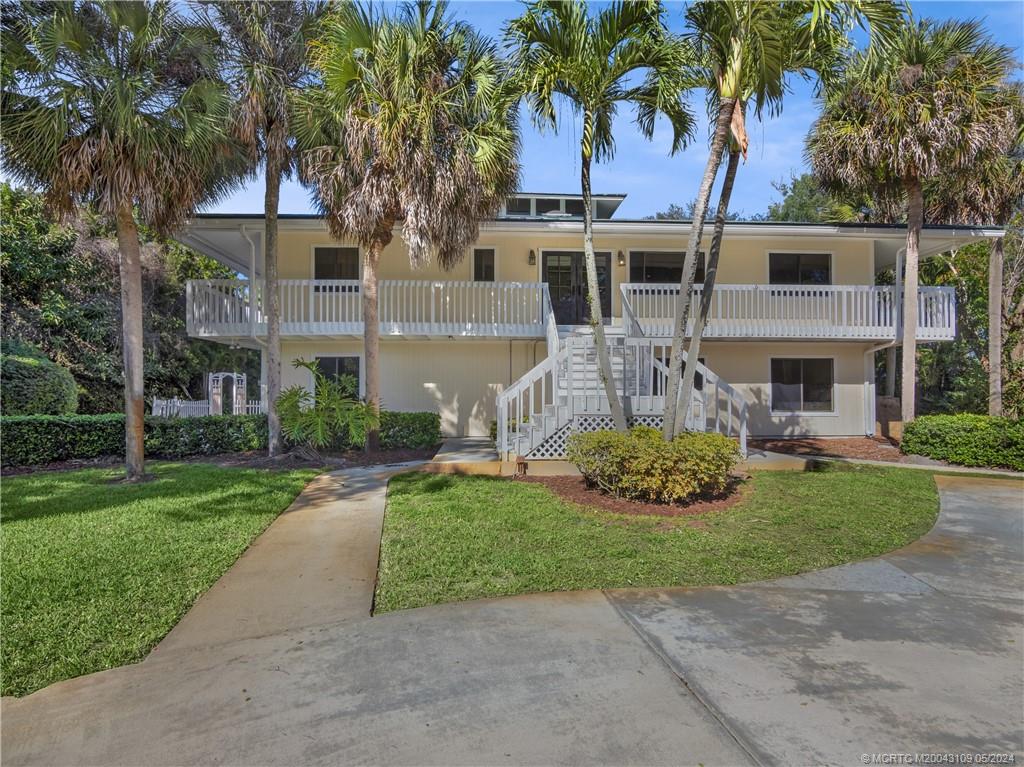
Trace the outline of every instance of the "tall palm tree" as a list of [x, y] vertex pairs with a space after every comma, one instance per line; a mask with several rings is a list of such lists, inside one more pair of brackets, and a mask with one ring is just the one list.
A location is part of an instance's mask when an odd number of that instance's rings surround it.
[[[901, 15], [901, 6], [891, 2], [759, 2], [730, 0], [726, 2], [698, 2], [688, 7], [686, 39], [692, 44], [707, 97], [710, 116], [718, 121], [704, 180], [708, 196], [720, 163], [715, 154], [728, 148], [730, 158], [716, 216], [701, 303], [694, 325], [678, 394], [673, 390], [679, 375], [671, 372], [663, 434], [667, 438], [682, 431], [691, 400], [703, 331], [707, 323], [728, 208], [741, 154], [746, 157], [745, 115], [751, 106], [758, 117], [766, 108], [771, 114], [781, 111], [788, 76], [816, 77], [819, 83], [829, 81], [841, 56], [851, 45], [846, 31], [855, 23], [870, 30], [876, 38], [880, 32], [883, 43], [891, 36]], [[702, 211], [697, 203], [683, 273], [687, 288], [681, 286], [673, 347], [683, 342], [701, 234], [707, 211], [706, 201]]]
[[[1005, 227], [1024, 204], [1024, 99], [1020, 85], [1012, 85], [1009, 90], [1017, 116], [1016, 121], [1020, 129], [1013, 146], [1009, 152], [985, 158], [971, 166], [966, 172], [940, 178], [926, 189], [927, 215], [930, 220], [949, 223], [996, 224]], [[1002, 416], [1003, 371], [1002, 367], [1004, 315], [1010, 320], [1008, 301], [1004, 300], [1004, 237], [1000, 236], [991, 242], [989, 251], [988, 308], [989, 415]]]
[[765, 107], [778, 110], [785, 90], [787, 74], [812, 70], [828, 76], [835, 52], [846, 41], [846, 32], [853, 24], [891, 27], [899, 16], [899, 6], [887, 1], [861, 0], [796, 0], [782, 4], [761, 0], [704, 0], [687, 8], [688, 39], [692, 40], [704, 68], [709, 107], [715, 121], [709, 156], [696, 201], [675, 309], [673, 342], [669, 368], [663, 436], [669, 440], [683, 428], [695, 373], [696, 353], [688, 355], [687, 385], [682, 381], [682, 354], [697, 262], [711, 190], [730, 139], [742, 154], [746, 153], [745, 109], [750, 102], [758, 115]]
[[915, 411], [916, 353], [919, 244], [925, 213], [925, 186], [946, 174], [967, 173], [986, 159], [1006, 152], [1019, 131], [1006, 82], [1016, 64], [1013, 51], [992, 41], [977, 22], [954, 21], [942, 23], [908, 20], [888, 47], [877, 56], [854, 54], [833, 86], [826, 91], [822, 113], [808, 137], [807, 153], [816, 175], [826, 186], [841, 191], [899, 188], [905, 200], [907, 228], [903, 310], [901, 410], [904, 423], [913, 420]]
[[632, 105], [636, 110], [636, 122], [644, 136], [651, 138], [658, 113], [667, 116], [673, 129], [672, 154], [682, 148], [692, 132], [694, 122], [683, 100], [688, 85], [686, 49], [664, 29], [660, 1], [613, 2], [592, 16], [582, 0], [533, 0], [523, 15], [507, 24], [506, 41], [515, 51], [516, 64], [536, 124], [557, 129], [556, 97], [564, 98], [582, 121], [580, 150], [585, 259], [591, 324], [593, 328], [600, 374], [616, 428], [624, 432], [628, 426], [612, 373], [605, 336], [593, 240], [591, 165], [614, 157], [613, 122], [620, 105]]
[[295, 167], [296, 158], [293, 129], [291, 125], [292, 103], [298, 90], [312, 85], [312, 72], [308, 64], [307, 47], [314, 36], [325, 6], [323, 0], [219, 0], [202, 6], [206, 16], [220, 32], [225, 77], [234, 96], [231, 125], [234, 134], [246, 148], [254, 164], [262, 164], [265, 174], [264, 217], [264, 304], [267, 320], [267, 379], [268, 453], [273, 457], [281, 452], [281, 428], [276, 404], [281, 391], [280, 305], [278, 275], [278, 215], [281, 180], [289, 176]]
[[203, 200], [224, 191], [232, 179], [225, 171], [233, 154], [223, 128], [228, 119], [229, 99], [218, 77], [213, 31], [178, 15], [169, 3], [80, 2], [25, 5], [4, 8], [3, 27], [4, 66], [2, 103], [3, 125], [1, 140], [4, 168], [19, 180], [43, 190], [53, 211], [67, 215], [86, 202], [115, 223], [120, 256], [126, 427], [126, 465], [128, 481], [139, 481], [144, 475], [143, 328], [140, 242], [136, 216], [159, 232], [170, 232]]
[[[312, 46], [313, 62], [323, 79], [323, 88], [307, 90], [299, 107], [300, 138], [303, 148], [301, 173], [310, 184], [334, 237], [355, 239], [363, 248], [362, 286], [365, 359], [365, 399], [380, 411], [378, 285], [378, 268], [382, 251], [392, 240], [394, 228], [399, 225], [414, 267], [436, 259], [443, 269], [454, 267], [479, 235], [479, 221], [496, 214], [501, 204], [517, 188], [519, 141], [515, 89], [492, 44], [465, 24], [451, 20], [443, 3], [422, 2], [403, 6], [398, 13], [379, 15], [354, 3], [338, 6], [324, 19], [322, 36]], [[369, 448], [375, 446], [376, 434], [367, 440]]]

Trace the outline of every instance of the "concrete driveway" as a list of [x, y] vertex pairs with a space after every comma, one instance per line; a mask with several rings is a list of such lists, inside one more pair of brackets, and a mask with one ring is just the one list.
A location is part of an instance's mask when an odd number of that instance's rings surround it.
[[431, 607], [368, 618], [359, 617], [204, 647], [171, 645], [142, 663], [64, 682], [17, 701], [5, 700], [2, 712], [3, 762], [13, 764], [862, 764], [862, 754], [944, 752], [1024, 753], [1022, 728], [1024, 483], [939, 477], [943, 509], [936, 528], [917, 543], [880, 559], [779, 581], [728, 588], [550, 594]]

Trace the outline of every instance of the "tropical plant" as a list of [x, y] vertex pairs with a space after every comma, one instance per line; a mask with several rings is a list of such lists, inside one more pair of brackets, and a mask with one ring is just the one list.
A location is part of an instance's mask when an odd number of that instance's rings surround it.
[[1015, 65], [1014, 51], [991, 41], [977, 21], [936, 22], [907, 20], [889, 45], [875, 55], [856, 53], [849, 57], [840, 75], [825, 92], [823, 110], [807, 141], [807, 153], [816, 175], [829, 189], [845, 193], [867, 191], [879, 196], [905, 199], [907, 228], [903, 310], [901, 410], [904, 423], [915, 418], [916, 351], [919, 242], [925, 216], [927, 185], [949, 174], [969, 173], [979, 164], [1007, 152], [1019, 130], [1012, 105], [1014, 91], [1006, 83]]
[[215, 46], [209, 28], [177, 13], [170, 2], [130, 3], [81, 0], [76, 2], [5, 5], [2, 22], [4, 60], [2, 74], [3, 166], [16, 179], [44, 190], [51, 209], [66, 216], [86, 201], [115, 222], [120, 260], [126, 426], [126, 464], [128, 481], [137, 481], [143, 477], [143, 336], [140, 242], [136, 215], [159, 232], [171, 230], [201, 202], [225, 190], [234, 179], [228, 171], [234, 156], [223, 129], [228, 120], [228, 97], [218, 78]]
[[[1008, 152], [982, 158], [961, 172], [936, 180], [925, 193], [928, 204], [926, 215], [930, 220], [948, 223], [996, 224], [1005, 227], [1024, 204], [1024, 100], [1020, 85], [1007, 89], [1017, 97], [1010, 100], [1016, 115], [1015, 121], [1019, 128], [1014, 145]], [[1016, 311], [1024, 308], [1004, 293], [1005, 242], [1002, 235], [993, 240], [989, 253], [988, 284], [988, 413], [993, 416], [1003, 416], [1003, 372], [1002, 368], [1004, 324], [1013, 321]]]
[[[378, 413], [380, 407], [378, 269], [382, 252], [392, 239], [394, 227], [400, 226], [412, 265], [417, 268], [435, 258], [441, 267], [449, 270], [463, 258], [468, 247], [478, 238], [480, 221], [493, 215], [517, 186], [519, 141], [516, 107], [517, 93], [493, 45], [464, 23], [452, 21], [444, 3], [407, 5], [394, 14], [381, 14], [353, 3], [338, 6], [324, 18], [322, 35], [312, 46], [313, 63], [323, 78], [323, 88], [305, 90], [299, 109], [302, 177], [314, 188], [315, 198], [335, 238], [356, 240], [363, 249], [362, 287], [366, 400]], [[368, 448], [376, 447], [376, 432], [367, 441]]]
[[593, 329], [599, 369], [615, 427], [624, 432], [628, 426], [613, 376], [605, 336], [593, 239], [591, 164], [614, 157], [613, 121], [621, 104], [636, 108], [636, 125], [647, 138], [651, 138], [658, 113], [667, 117], [673, 129], [672, 154], [680, 150], [693, 132], [693, 120], [683, 99], [688, 85], [686, 48], [664, 28], [662, 3], [652, 0], [611, 3], [592, 16], [583, 0], [536, 0], [528, 5], [524, 14], [507, 25], [506, 41], [514, 50], [516, 65], [535, 124], [557, 128], [557, 100], [564, 100], [581, 119], [580, 164], [583, 205], [584, 246], [591, 325]]
[[[69, 222], [57, 222], [46, 212], [41, 195], [0, 183], [0, 272], [5, 286], [0, 304], [0, 331], [5, 342], [32, 344], [73, 375], [79, 394], [78, 413], [96, 414], [123, 411], [123, 375], [118, 251], [114, 229], [88, 206], [81, 207]], [[257, 382], [261, 365], [258, 352], [187, 336], [185, 320], [185, 284], [188, 279], [228, 279], [235, 276], [231, 269], [176, 242], [155, 237], [146, 227], [140, 227], [142, 286], [145, 302], [143, 316], [145, 397], [201, 399], [208, 371], [237, 370], [248, 373], [250, 382]]]
[[359, 384], [350, 375], [337, 378], [325, 376], [315, 362], [295, 359], [292, 367], [309, 371], [313, 380], [313, 390], [297, 385], [289, 387], [282, 392], [277, 402], [281, 418], [282, 430], [289, 441], [296, 445], [296, 452], [304, 458], [318, 462], [323, 460], [319, 451], [343, 443], [358, 446], [365, 444], [367, 433], [380, 427], [379, 413], [369, 404], [360, 401], [354, 396]]
[[272, 457], [281, 451], [281, 428], [276, 402], [281, 390], [280, 311], [278, 273], [278, 214], [281, 180], [289, 176], [295, 167], [296, 153], [291, 118], [295, 92], [312, 84], [312, 73], [308, 63], [307, 46], [315, 34], [325, 6], [323, 0], [219, 0], [202, 6], [210, 22], [220, 31], [224, 73], [233, 95], [231, 126], [234, 134], [246, 148], [251, 160], [263, 166], [265, 177], [264, 214], [264, 303], [267, 321], [267, 366], [266, 379], [269, 435], [268, 452]]
[[[795, 0], [781, 4], [760, 0], [704, 0], [687, 8], [687, 39], [694, 50], [714, 127], [709, 156], [698, 194], [675, 307], [672, 352], [670, 357], [663, 435], [666, 440], [683, 430], [692, 393], [705, 315], [696, 322], [683, 372], [683, 347], [702, 235], [712, 187], [726, 149], [746, 155], [748, 142], [745, 127], [746, 111], [751, 108], [758, 117], [766, 109], [772, 113], [780, 111], [789, 75], [817, 76], [821, 82], [830, 80], [840, 53], [849, 45], [848, 32], [854, 24], [887, 34], [899, 20], [902, 7], [892, 2], [871, 0]], [[720, 200], [716, 216], [716, 234], [712, 239], [720, 244], [729, 200], [727, 195]], [[717, 265], [718, 251], [709, 252], [707, 263]], [[709, 308], [711, 291], [705, 287], [703, 308]]]

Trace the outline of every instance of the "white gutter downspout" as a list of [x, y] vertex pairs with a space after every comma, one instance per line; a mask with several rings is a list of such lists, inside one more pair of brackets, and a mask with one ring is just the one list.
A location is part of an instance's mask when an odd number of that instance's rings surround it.
[[[893, 348], [900, 342], [902, 326], [902, 310], [903, 306], [902, 295], [903, 276], [902, 274], [903, 260], [906, 250], [906, 246], [897, 251], [894, 286], [894, 313], [893, 322], [894, 334], [892, 340], [869, 348], [864, 352], [864, 369], [865, 373], [864, 392], [864, 421], [865, 435], [872, 438], [875, 434], [876, 413], [875, 402], [875, 367], [874, 356], [877, 351]], [[895, 374], [895, 365], [887, 372]]]

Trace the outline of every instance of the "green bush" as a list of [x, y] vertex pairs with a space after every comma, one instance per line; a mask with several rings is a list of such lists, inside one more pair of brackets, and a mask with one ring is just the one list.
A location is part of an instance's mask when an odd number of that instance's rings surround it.
[[[123, 454], [125, 439], [123, 414], [48, 416], [13, 416], [0, 419], [1, 458], [3, 466], [43, 465], [50, 462]], [[261, 415], [239, 416], [230, 415], [193, 418], [171, 418], [148, 416], [145, 422], [145, 453], [151, 457], [178, 458], [194, 455], [208, 455], [227, 452], [265, 449], [267, 444], [266, 417]]]
[[667, 444], [659, 431], [650, 427], [638, 426], [625, 433], [606, 431], [572, 434], [568, 440], [567, 456], [578, 468], [590, 485], [615, 496], [633, 500], [668, 503], [685, 503], [699, 498], [718, 495], [726, 490], [730, 472], [739, 458], [739, 450], [735, 443], [722, 435], [709, 433], [683, 433]]
[[382, 449], [392, 449], [407, 448], [416, 449], [433, 447], [442, 441], [439, 413], [433, 412], [404, 412], [382, 411], [380, 419], [380, 445]]
[[[42, 465], [57, 461], [123, 455], [125, 439], [123, 414], [102, 415], [35, 416], [5, 416], [0, 419], [0, 463], [6, 467]], [[209, 455], [227, 452], [265, 450], [268, 442], [267, 421], [264, 415], [224, 415], [190, 418], [174, 418], [147, 416], [145, 422], [145, 447], [147, 456], [173, 459], [196, 455]], [[381, 446], [385, 449], [430, 447], [440, 442], [440, 422], [437, 413], [401, 413], [384, 411], [381, 415]]]
[[922, 416], [905, 425], [900, 449], [905, 453], [921, 455], [965, 466], [1008, 468], [1024, 472], [1024, 421], [980, 415], [960, 414]]
[[0, 348], [0, 382], [2, 386], [2, 411], [4, 415], [62, 415], [75, 413], [78, 407], [77, 385], [70, 371], [51, 361], [39, 350], [29, 345], [9, 343]]

